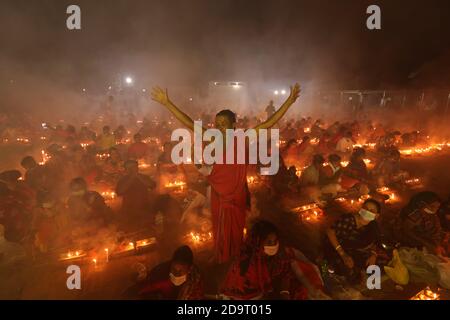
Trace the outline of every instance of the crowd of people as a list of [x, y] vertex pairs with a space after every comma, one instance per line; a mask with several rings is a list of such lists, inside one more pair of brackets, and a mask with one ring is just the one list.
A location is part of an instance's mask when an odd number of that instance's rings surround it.
[[[348, 121], [327, 123], [321, 119], [304, 118], [280, 120], [299, 95], [294, 88], [289, 99], [276, 111], [272, 101], [266, 109], [267, 119], [239, 117], [229, 110], [219, 111], [214, 122], [220, 130], [238, 127], [270, 128], [275, 126], [280, 129], [280, 169], [276, 175], [259, 177], [257, 200], [247, 181], [252, 165], [215, 165], [211, 168], [172, 164], [170, 155], [173, 144], [170, 140], [171, 128], [177, 125], [173, 119], [162, 121], [152, 116], [139, 121], [131, 112], [119, 115], [113, 122], [117, 124], [113, 130], [105, 114], [97, 124], [85, 124], [78, 129], [73, 125], [32, 124], [2, 114], [0, 135], [4, 144], [11, 143], [18, 137], [27, 137], [30, 154], [24, 156], [17, 167], [0, 172], [0, 262], [5, 263], [19, 251], [23, 251], [23, 259], [45, 259], [50, 252], [68, 247], [81, 238], [97, 236], [102, 230], [114, 227], [128, 232], [137, 228], [148, 228], [167, 239], [186, 222], [186, 211], [195, 211], [197, 215], [208, 221], [214, 244], [213, 263], [225, 266], [226, 272], [216, 292], [224, 299], [328, 299], [325, 275], [330, 271], [343, 276], [350, 283], [364, 282], [367, 267], [375, 264], [386, 265], [393, 255], [382, 244], [386, 237], [398, 247], [424, 248], [438, 256], [449, 256], [450, 198], [443, 199], [431, 191], [418, 191], [394, 217], [390, 228], [379, 223], [388, 198], [377, 190], [384, 187], [396, 189], [404, 188], [410, 176], [401, 165], [401, 148], [409, 148], [427, 143], [426, 133], [416, 131], [405, 132], [371, 121]], [[147, 272], [149, 266], [138, 266], [136, 284], [127, 290], [127, 296], [156, 299], [206, 299], [204, 274], [195, 261], [195, 250], [184, 244], [175, 250], [172, 257]], [[259, 204], [269, 199], [280, 202], [287, 197], [317, 205], [326, 215], [325, 227], [322, 231], [318, 255], [312, 259], [284, 240], [283, 227], [271, 221], [269, 214], [248, 218], [245, 212], [265, 211]], [[359, 209], [336, 215], [327, 214], [331, 205], [340, 197], [351, 199], [365, 198]], [[153, 98], [164, 105], [185, 125], [192, 128], [191, 120], [178, 109], [163, 91], [157, 91]], [[170, 186], [175, 181], [183, 181], [181, 192], [191, 194], [194, 201], [174, 195]], [[120, 207], [111, 206], [110, 193], [120, 199]], [[204, 114], [200, 117], [211, 119], [212, 115]], [[164, 227], [159, 229], [162, 217]], [[117, 119], [125, 119], [122, 125]]]

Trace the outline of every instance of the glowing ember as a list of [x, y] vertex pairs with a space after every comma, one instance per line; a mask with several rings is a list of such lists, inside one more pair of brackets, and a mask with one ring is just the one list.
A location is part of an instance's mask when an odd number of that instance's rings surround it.
[[350, 161], [341, 161], [341, 166], [344, 167], [348, 166], [349, 162]]
[[304, 128], [303, 132], [304, 130], [304, 133], [310, 133], [311, 132], [311, 128], [309, 127], [305, 128]]
[[314, 138], [310, 140], [310, 144], [315, 145], [317, 145], [320, 141], [320, 139], [318, 138]]

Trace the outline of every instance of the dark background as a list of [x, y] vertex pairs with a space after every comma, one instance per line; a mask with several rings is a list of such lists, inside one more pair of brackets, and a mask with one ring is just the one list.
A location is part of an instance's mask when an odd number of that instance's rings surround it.
[[[200, 0], [184, 1], [162, 0], [81, 0], [76, 1], [54, 0], [0, 0], [0, 85], [5, 86], [12, 80], [16, 83], [23, 79], [36, 84], [55, 83], [61, 88], [81, 88], [104, 89], [119, 73], [130, 72], [144, 83], [181, 84], [196, 85], [215, 79], [229, 79], [243, 81], [280, 79], [286, 81], [296, 80], [326, 87], [359, 89], [394, 88], [408, 86], [449, 87], [450, 0], [409, 1], [403, 0], [378, 1], [352, 0], [334, 1], [314, 0], [257, 0]], [[82, 31], [69, 31], [66, 27], [66, 7], [74, 3], [81, 7]], [[374, 3], [381, 7], [382, 29], [373, 31], [366, 29], [366, 7]]]

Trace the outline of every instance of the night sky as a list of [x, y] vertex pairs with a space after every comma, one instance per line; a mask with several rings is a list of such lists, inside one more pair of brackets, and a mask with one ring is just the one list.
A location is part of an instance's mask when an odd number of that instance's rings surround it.
[[[210, 0], [175, 1], [167, 0], [99, 0], [73, 1], [51, 0], [0, 0], [0, 71], [2, 82], [12, 78], [17, 81], [23, 76], [54, 81], [69, 86], [103, 87], [119, 73], [130, 72], [149, 84], [157, 82], [168, 84], [198, 84], [215, 79], [235, 79], [243, 81], [294, 80], [326, 86], [361, 88], [409, 85], [408, 77], [426, 63], [449, 55], [450, 29], [450, 1], [382, 1], [348, 0], [344, 1], [260, 0], [256, 1]], [[369, 4], [379, 4], [382, 11], [382, 30], [369, 31], [365, 26], [366, 9]], [[82, 13], [82, 31], [70, 31], [66, 29], [66, 7], [71, 4], [80, 5]]]

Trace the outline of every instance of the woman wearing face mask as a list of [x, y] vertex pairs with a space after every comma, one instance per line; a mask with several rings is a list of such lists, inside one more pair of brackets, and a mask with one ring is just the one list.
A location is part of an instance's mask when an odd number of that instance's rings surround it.
[[324, 252], [329, 265], [334, 269], [336, 273], [346, 276], [351, 282], [359, 282], [363, 273], [365, 273], [367, 266], [376, 264], [377, 258], [377, 248], [380, 236], [376, 219], [380, 216], [381, 207], [379, 203], [372, 199], [368, 199], [364, 203], [358, 213], [354, 214], [350, 213], [341, 215], [332, 225], [327, 228]]
[[203, 287], [203, 281], [199, 269], [193, 264], [193, 254], [191, 250], [188, 246], [182, 246], [175, 251], [171, 260], [158, 265], [152, 269], [143, 286], [139, 293], [140, 297], [163, 300], [198, 300], [204, 298]]
[[433, 192], [425, 191], [419, 193], [412, 197], [410, 201], [406, 207], [402, 209], [400, 216], [396, 224], [396, 234], [400, 243], [405, 246], [420, 248], [426, 247], [429, 252], [441, 255], [445, 253], [442, 247], [443, 234], [439, 217], [437, 213], [441, 203], [439, 197]]
[[258, 221], [254, 225], [242, 248], [240, 256], [231, 265], [221, 289], [221, 293], [226, 299], [237, 300], [280, 299], [289, 299], [294, 300], [327, 298], [323, 291], [323, 283], [318, 269], [299, 251], [282, 245], [279, 240], [277, 228], [268, 221]]

